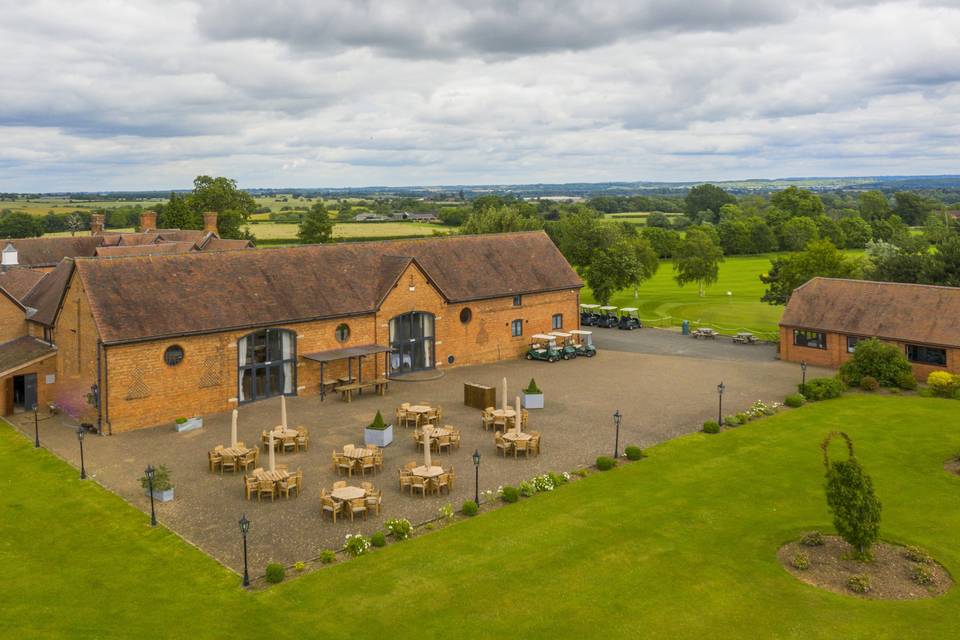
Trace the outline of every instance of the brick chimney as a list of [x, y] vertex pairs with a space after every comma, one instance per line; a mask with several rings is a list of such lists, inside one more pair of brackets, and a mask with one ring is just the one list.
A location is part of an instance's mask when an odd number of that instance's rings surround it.
[[99, 213], [91, 214], [90, 231], [92, 236], [98, 236], [103, 234], [104, 228], [105, 214]]
[[144, 232], [150, 230], [157, 230], [157, 214], [153, 211], [147, 210], [141, 212], [140, 215], [139, 231]]
[[210, 211], [202, 213], [203, 221], [203, 231], [216, 234], [218, 233], [218, 215], [216, 211]]

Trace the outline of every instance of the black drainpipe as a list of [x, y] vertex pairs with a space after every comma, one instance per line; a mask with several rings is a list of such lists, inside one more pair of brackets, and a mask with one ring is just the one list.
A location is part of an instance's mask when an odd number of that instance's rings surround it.
[[103, 352], [103, 380], [104, 384], [101, 392], [101, 396], [104, 407], [104, 413], [108, 428], [108, 434], [112, 436], [112, 425], [109, 416], [109, 403], [108, 398], [109, 386], [108, 363], [107, 357], [108, 351], [104, 345]]
[[101, 370], [101, 359], [103, 352], [102, 342], [98, 339], [97, 344], [97, 350], [98, 354], [97, 363], [97, 408], [98, 412], [97, 425], [97, 429], [98, 435], [102, 435], [103, 417], [102, 405], [103, 403], [102, 396], [103, 388]]

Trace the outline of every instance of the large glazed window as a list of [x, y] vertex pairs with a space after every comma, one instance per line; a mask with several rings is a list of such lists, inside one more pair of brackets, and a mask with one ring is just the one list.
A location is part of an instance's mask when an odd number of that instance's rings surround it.
[[434, 333], [434, 315], [427, 312], [416, 311], [397, 316], [391, 319], [389, 328], [391, 351], [391, 369], [395, 372], [407, 372], [433, 368], [435, 366], [434, 355], [435, 340]]
[[246, 335], [238, 341], [238, 397], [240, 404], [279, 395], [294, 395], [296, 383], [296, 337], [293, 331], [282, 329], [264, 329]]

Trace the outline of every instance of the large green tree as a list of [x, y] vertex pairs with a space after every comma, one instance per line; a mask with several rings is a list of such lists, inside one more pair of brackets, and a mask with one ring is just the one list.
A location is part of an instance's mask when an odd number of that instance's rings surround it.
[[681, 286], [691, 282], [697, 283], [700, 297], [704, 295], [706, 286], [717, 281], [719, 273], [719, 264], [723, 259], [723, 250], [715, 240], [701, 228], [691, 228], [675, 250], [673, 264], [676, 282]]
[[160, 228], [171, 229], [199, 229], [202, 225], [202, 218], [198, 212], [192, 209], [186, 198], [176, 193], [171, 193], [168, 202], [158, 207], [158, 224]]
[[783, 212], [789, 217], [803, 216], [810, 217], [816, 217], [824, 214], [825, 210], [821, 198], [811, 191], [791, 186], [786, 189], [771, 195], [771, 204], [777, 209]]
[[638, 289], [641, 284], [655, 273], [659, 265], [656, 254], [648, 241], [638, 234], [615, 228], [612, 232], [602, 231], [608, 242], [594, 249], [589, 262], [583, 270], [585, 279], [595, 298], [600, 304], [608, 304], [612, 296], [616, 291], [629, 287], [634, 287], [634, 296], [638, 298]]
[[312, 244], [329, 242], [332, 240], [333, 228], [334, 225], [325, 206], [322, 202], [317, 202], [311, 206], [309, 210], [304, 214], [298, 228], [298, 237], [302, 243]]
[[799, 251], [803, 249], [811, 242], [819, 238], [819, 231], [816, 222], [809, 217], [799, 216], [786, 220], [780, 228], [781, 244], [781, 248], [787, 251]]
[[867, 221], [858, 216], [847, 216], [841, 218], [838, 222], [844, 236], [845, 248], [862, 249], [872, 237], [872, 229]]
[[938, 201], [919, 193], [913, 192], [898, 192], [894, 194], [895, 201], [894, 211], [907, 225], [918, 225], [923, 224], [929, 214], [933, 211], [942, 208], [942, 204]]
[[858, 197], [858, 208], [861, 217], [868, 221], [886, 218], [890, 215], [891, 211], [890, 205], [885, 195], [880, 191], [874, 190], [860, 193]]
[[718, 186], [708, 183], [692, 187], [685, 198], [685, 210], [688, 216], [696, 220], [701, 212], [710, 212], [709, 219], [700, 221], [716, 222], [719, 218], [720, 210], [724, 204], [736, 204], [736, 198]]
[[43, 229], [37, 218], [25, 212], [17, 211], [3, 214], [0, 218], [0, 238], [24, 238], [42, 236]]
[[843, 278], [858, 277], [862, 272], [862, 267], [858, 261], [847, 257], [828, 241], [823, 240], [810, 243], [805, 251], [778, 257], [772, 260], [769, 272], [760, 276], [761, 281], [768, 286], [761, 300], [770, 304], [777, 305], [786, 304], [795, 289], [812, 278], [817, 276]]
[[213, 177], [203, 175], [195, 177], [193, 190], [187, 197], [187, 202], [192, 210], [199, 213], [213, 210], [219, 214], [229, 210], [240, 212], [244, 216], [249, 216], [256, 208], [255, 200], [246, 192], [238, 188], [235, 180], [224, 177]]
[[490, 207], [472, 211], [466, 219], [460, 229], [461, 233], [468, 234], [483, 234], [543, 229], [543, 221], [535, 215], [531, 216], [522, 214], [520, 208], [514, 205], [506, 205], [499, 207]]

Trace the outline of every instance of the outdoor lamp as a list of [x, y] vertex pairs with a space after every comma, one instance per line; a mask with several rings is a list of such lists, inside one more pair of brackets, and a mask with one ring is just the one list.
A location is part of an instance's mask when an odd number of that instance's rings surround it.
[[725, 388], [725, 384], [721, 381], [717, 387], [719, 403], [718, 410], [718, 424], [723, 424], [722, 411], [722, 399]]
[[473, 453], [472, 457], [475, 467], [475, 502], [479, 507], [479, 468], [481, 457], [479, 450], [478, 449]]
[[85, 433], [83, 426], [82, 425], [77, 427], [77, 436], [80, 448], [81, 474], [79, 479], [86, 479], [85, 467], [84, 462], [84, 455], [83, 444]]
[[619, 433], [622, 417], [622, 416], [618, 408], [613, 416], [615, 423], [615, 438], [614, 459], [618, 458], [618, 453]]
[[154, 486], [155, 470], [149, 463], [145, 470], [145, 475], [148, 481], [148, 486], [150, 498], [151, 510], [151, 526], [156, 526], [157, 522], [155, 513], [154, 498]]
[[801, 361], [800, 365], [802, 373], [801, 394], [805, 389], [805, 384], [807, 365], [806, 360]]
[[38, 406], [35, 402], [32, 406], [32, 410], [34, 414], [35, 432], [35, 448], [39, 448], [40, 446], [38, 426]]
[[249, 530], [250, 522], [246, 517], [244, 513], [239, 521], [239, 525], [242, 533], [243, 539], [244, 567], [243, 582], [243, 586], [249, 586], [250, 582], [248, 570], [247, 538], [247, 536]]

